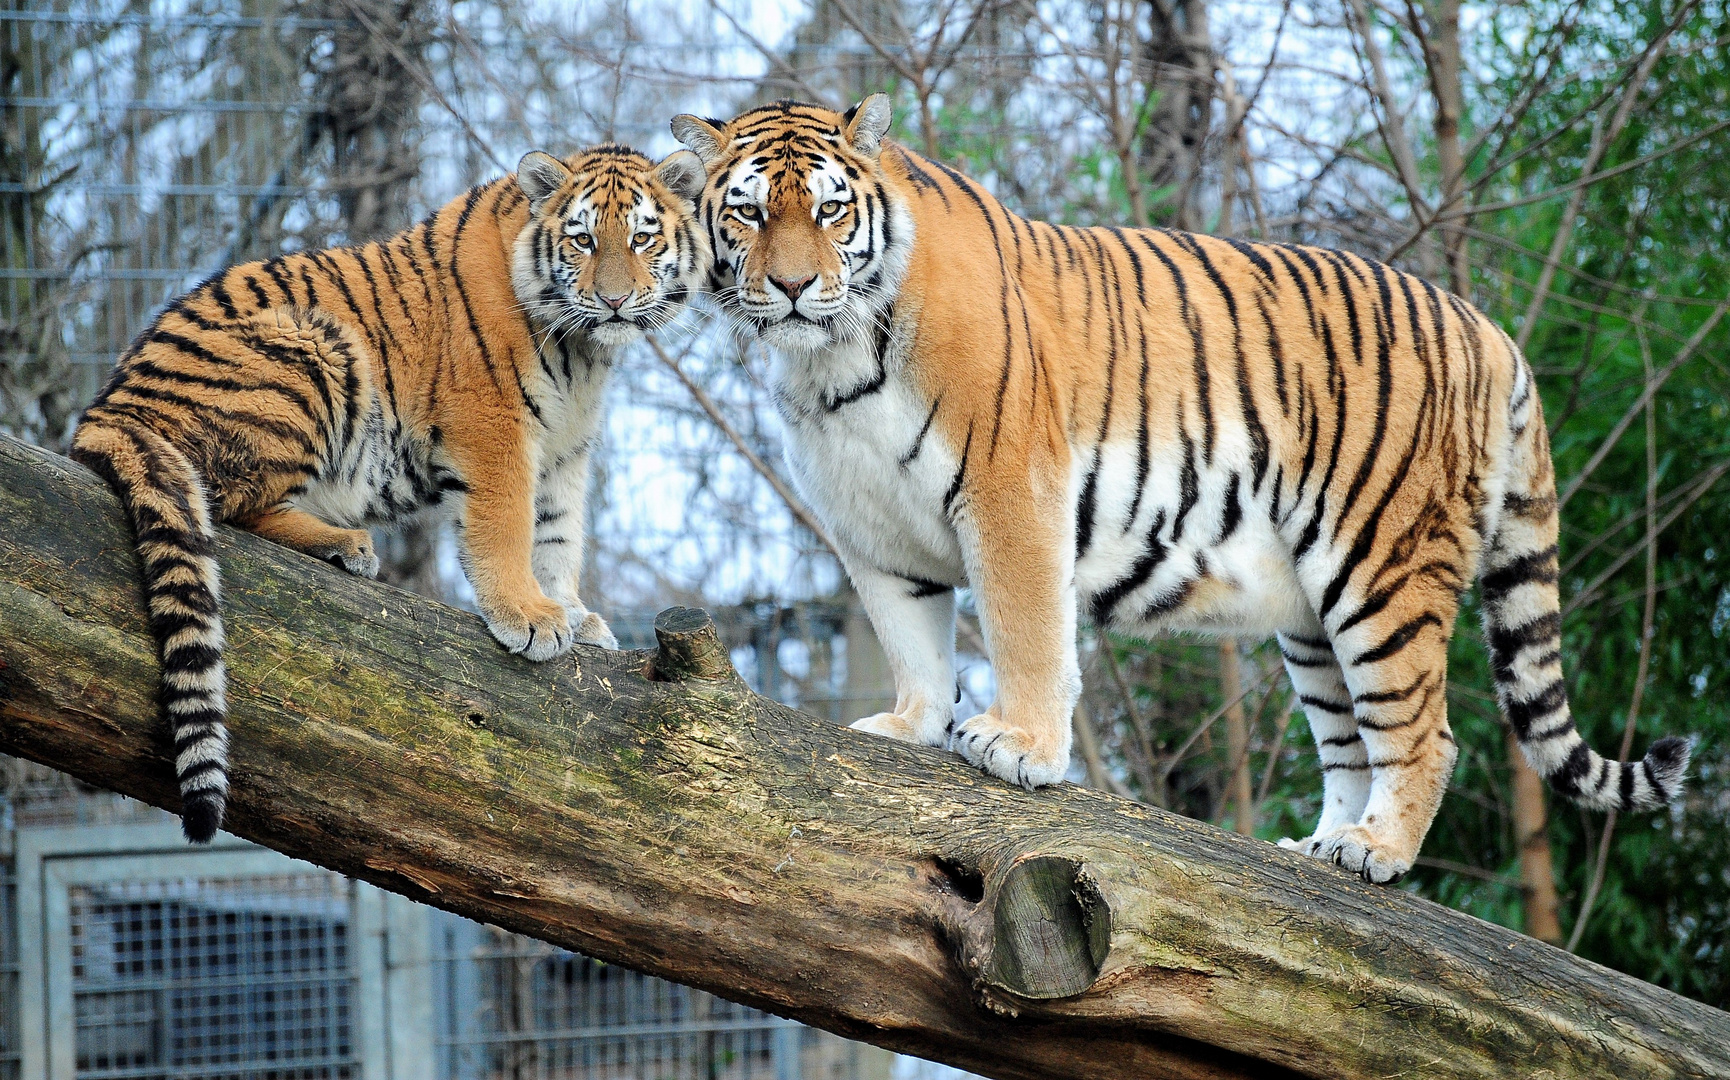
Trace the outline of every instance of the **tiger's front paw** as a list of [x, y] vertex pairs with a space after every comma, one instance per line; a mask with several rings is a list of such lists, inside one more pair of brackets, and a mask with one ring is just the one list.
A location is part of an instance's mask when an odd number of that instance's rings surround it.
[[906, 716], [893, 712], [884, 712], [855, 721], [848, 726], [852, 729], [913, 744], [941, 747], [947, 746], [949, 735], [947, 717]]
[[1069, 767], [1068, 725], [1041, 736], [1000, 718], [994, 707], [965, 721], [955, 727], [949, 746], [964, 759], [989, 773], [1030, 790], [1062, 780]]
[[617, 651], [620, 647], [617, 639], [604, 619], [595, 612], [586, 612], [578, 623], [575, 633], [575, 642]]
[[318, 545], [308, 550], [308, 554], [333, 564], [356, 576], [371, 579], [376, 578], [380, 567], [380, 561], [375, 551], [370, 533], [361, 529], [336, 530], [342, 535], [342, 542]]
[[1374, 884], [1395, 884], [1411, 869], [1412, 859], [1399, 854], [1392, 843], [1362, 825], [1352, 824], [1299, 841], [1281, 840], [1280, 846], [1341, 867]]
[[569, 650], [575, 638], [565, 608], [554, 601], [541, 597], [520, 605], [507, 602], [491, 608], [483, 608], [483, 616], [491, 633], [508, 651], [538, 662], [560, 656]]

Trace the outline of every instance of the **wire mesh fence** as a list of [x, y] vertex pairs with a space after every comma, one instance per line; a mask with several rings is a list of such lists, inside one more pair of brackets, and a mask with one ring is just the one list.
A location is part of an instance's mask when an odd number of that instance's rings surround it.
[[[188, 852], [166, 815], [142, 806], [133, 817], [109, 811], [35, 816], [37, 820], [101, 820], [104, 824], [31, 830], [82, 852], [50, 858], [69, 869], [62, 884], [38, 869], [39, 925], [20, 926], [11, 861], [0, 861], [0, 1078], [23, 1077], [19, 993], [46, 994], [37, 1060], [60, 1061], [77, 1080], [346, 1080], [363, 1076], [491, 1080], [889, 1080], [891, 1058], [880, 1051], [697, 991], [439, 911], [417, 918], [392, 915], [377, 891], [327, 871], [232, 844]], [[62, 785], [58, 802], [125, 802], [119, 796]], [[404, 1038], [421, 1046], [406, 1067], [391, 1057]], [[19, 935], [35, 955], [34, 966], [20, 964]], [[44, 984], [22, 985], [21, 966]], [[16, 832], [0, 833], [8, 848]]]
[[229, 879], [144, 879], [70, 889], [68, 932], [75, 1017], [76, 1076], [81, 1080], [344, 1080], [359, 1074], [354, 1018], [357, 979], [351, 952], [351, 883], [331, 872]]
[[860, 1075], [860, 1046], [697, 990], [638, 974], [492, 928], [447, 917], [438, 924], [432, 960], [439, 1026], [436, 1063], [439, 1080], [478, 1080], [495, 1077], [571, 1080], [662, 1080], [847, 1080]]
[[10, 858], [0, 858], [0, 1002], [10, 1003], [0, 1009], [0, 1080], [17, 1080], [21, 1074], [19, 1018], [16, 1006], [20, 983], [18, 956], [18, 930], [16, 916], [16, 883]]

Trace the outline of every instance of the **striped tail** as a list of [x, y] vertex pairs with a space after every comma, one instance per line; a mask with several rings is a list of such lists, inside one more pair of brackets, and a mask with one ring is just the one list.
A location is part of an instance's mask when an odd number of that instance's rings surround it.
[[1670, 735], [1652, 744], [1643, 760], [1621, 763], [1601, 757], [1586, 744], [1571, 719], [1560, 660], [1561, 627], [1558, 582], [1558, 518], [1554, 476], [1546, 430], [1527, 364], [1517, 359], [1518, 369], [1510, 402], [1512, 450], [1502, 512], [1488, 547], [1480, 583], [1484, 625], [1499, 699], [1529, 763], [1556, 791], [1589, 808], [1639, 812], [1670, 803], [1680, 795], [1691, 752], [1690, 740]]
[[210, 842], [222, 822], [228, 789], [225, 681], [218, 567], [213, 555], [213, 532], [204, 486], [188, 458], [154, 431], [119, 418], [87, 416], [76, 431], [71, 456], [103, 477], [121, 498], [132, 520], [143, 571], [150, 625], [159, 647], [162, 675], [159, 698], [173, 738], [184, 831], [190, 842]]

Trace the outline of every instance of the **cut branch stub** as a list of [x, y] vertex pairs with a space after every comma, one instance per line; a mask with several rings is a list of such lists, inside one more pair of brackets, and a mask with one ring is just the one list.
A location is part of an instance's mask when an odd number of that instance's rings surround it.
[[651, 677], [660, 681], [708, 680], [723, 681], [738, 678], [729, 654], [720, 638], [711, 616], [704, 608], [674, 607], [662, 611], [654, 621], [658, 648], [651, 664]]
[[993, 910], [993, 945], [985, 979], [1025, 999], [1054, 999], [1078, 995], [1095, 983], [1110, 947], [1111, 913], [1108, 905], [1080, 863], [1063, 857], [1042, 856], [1015, 863], [997, 890]]
[[1072, 997], [1089, 989], [1097, 979], [1111, 947], [1112, 911], [1083, 863], [1061, 856], [1037, 855], [1021, 858], [993, 881], [989, 869], [982, 897], [969, 896], [958, 884], [957, 864], [940, 861], [939, 866], [966, 907], [950, 907], [948, 917], [941, 917], [957, 946], [957, 960], [972, 979], [982, 1005], [1005, 1015], [1018, 1015], [1021, 1002]]

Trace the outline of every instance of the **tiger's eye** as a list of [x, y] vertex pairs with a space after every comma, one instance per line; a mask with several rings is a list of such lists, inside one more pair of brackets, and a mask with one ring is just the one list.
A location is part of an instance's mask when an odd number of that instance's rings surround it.
[[633, 237], [632, 241], [633, 245], [639, 247], [646, 246], [652, 238], [651, 234], [647, 232], [638, 232]]
[[593, 245], [593, 239], [591, 235], [587, 233], [578, 233], [573, 238], [575, 244], [580, 251], [587, 251], [591, 249]]
[[737, 210], [741, 217], [748, 221], [757, 221], [760, 217], [760, 210], [754, 205], [746, 204], [738, 207]]
[[826, 217], [835, 215], [841, 212], [843, 205], [840, 201], [834, 200], [828, 200], [819, 207], [819, 211], [820, 215]]

